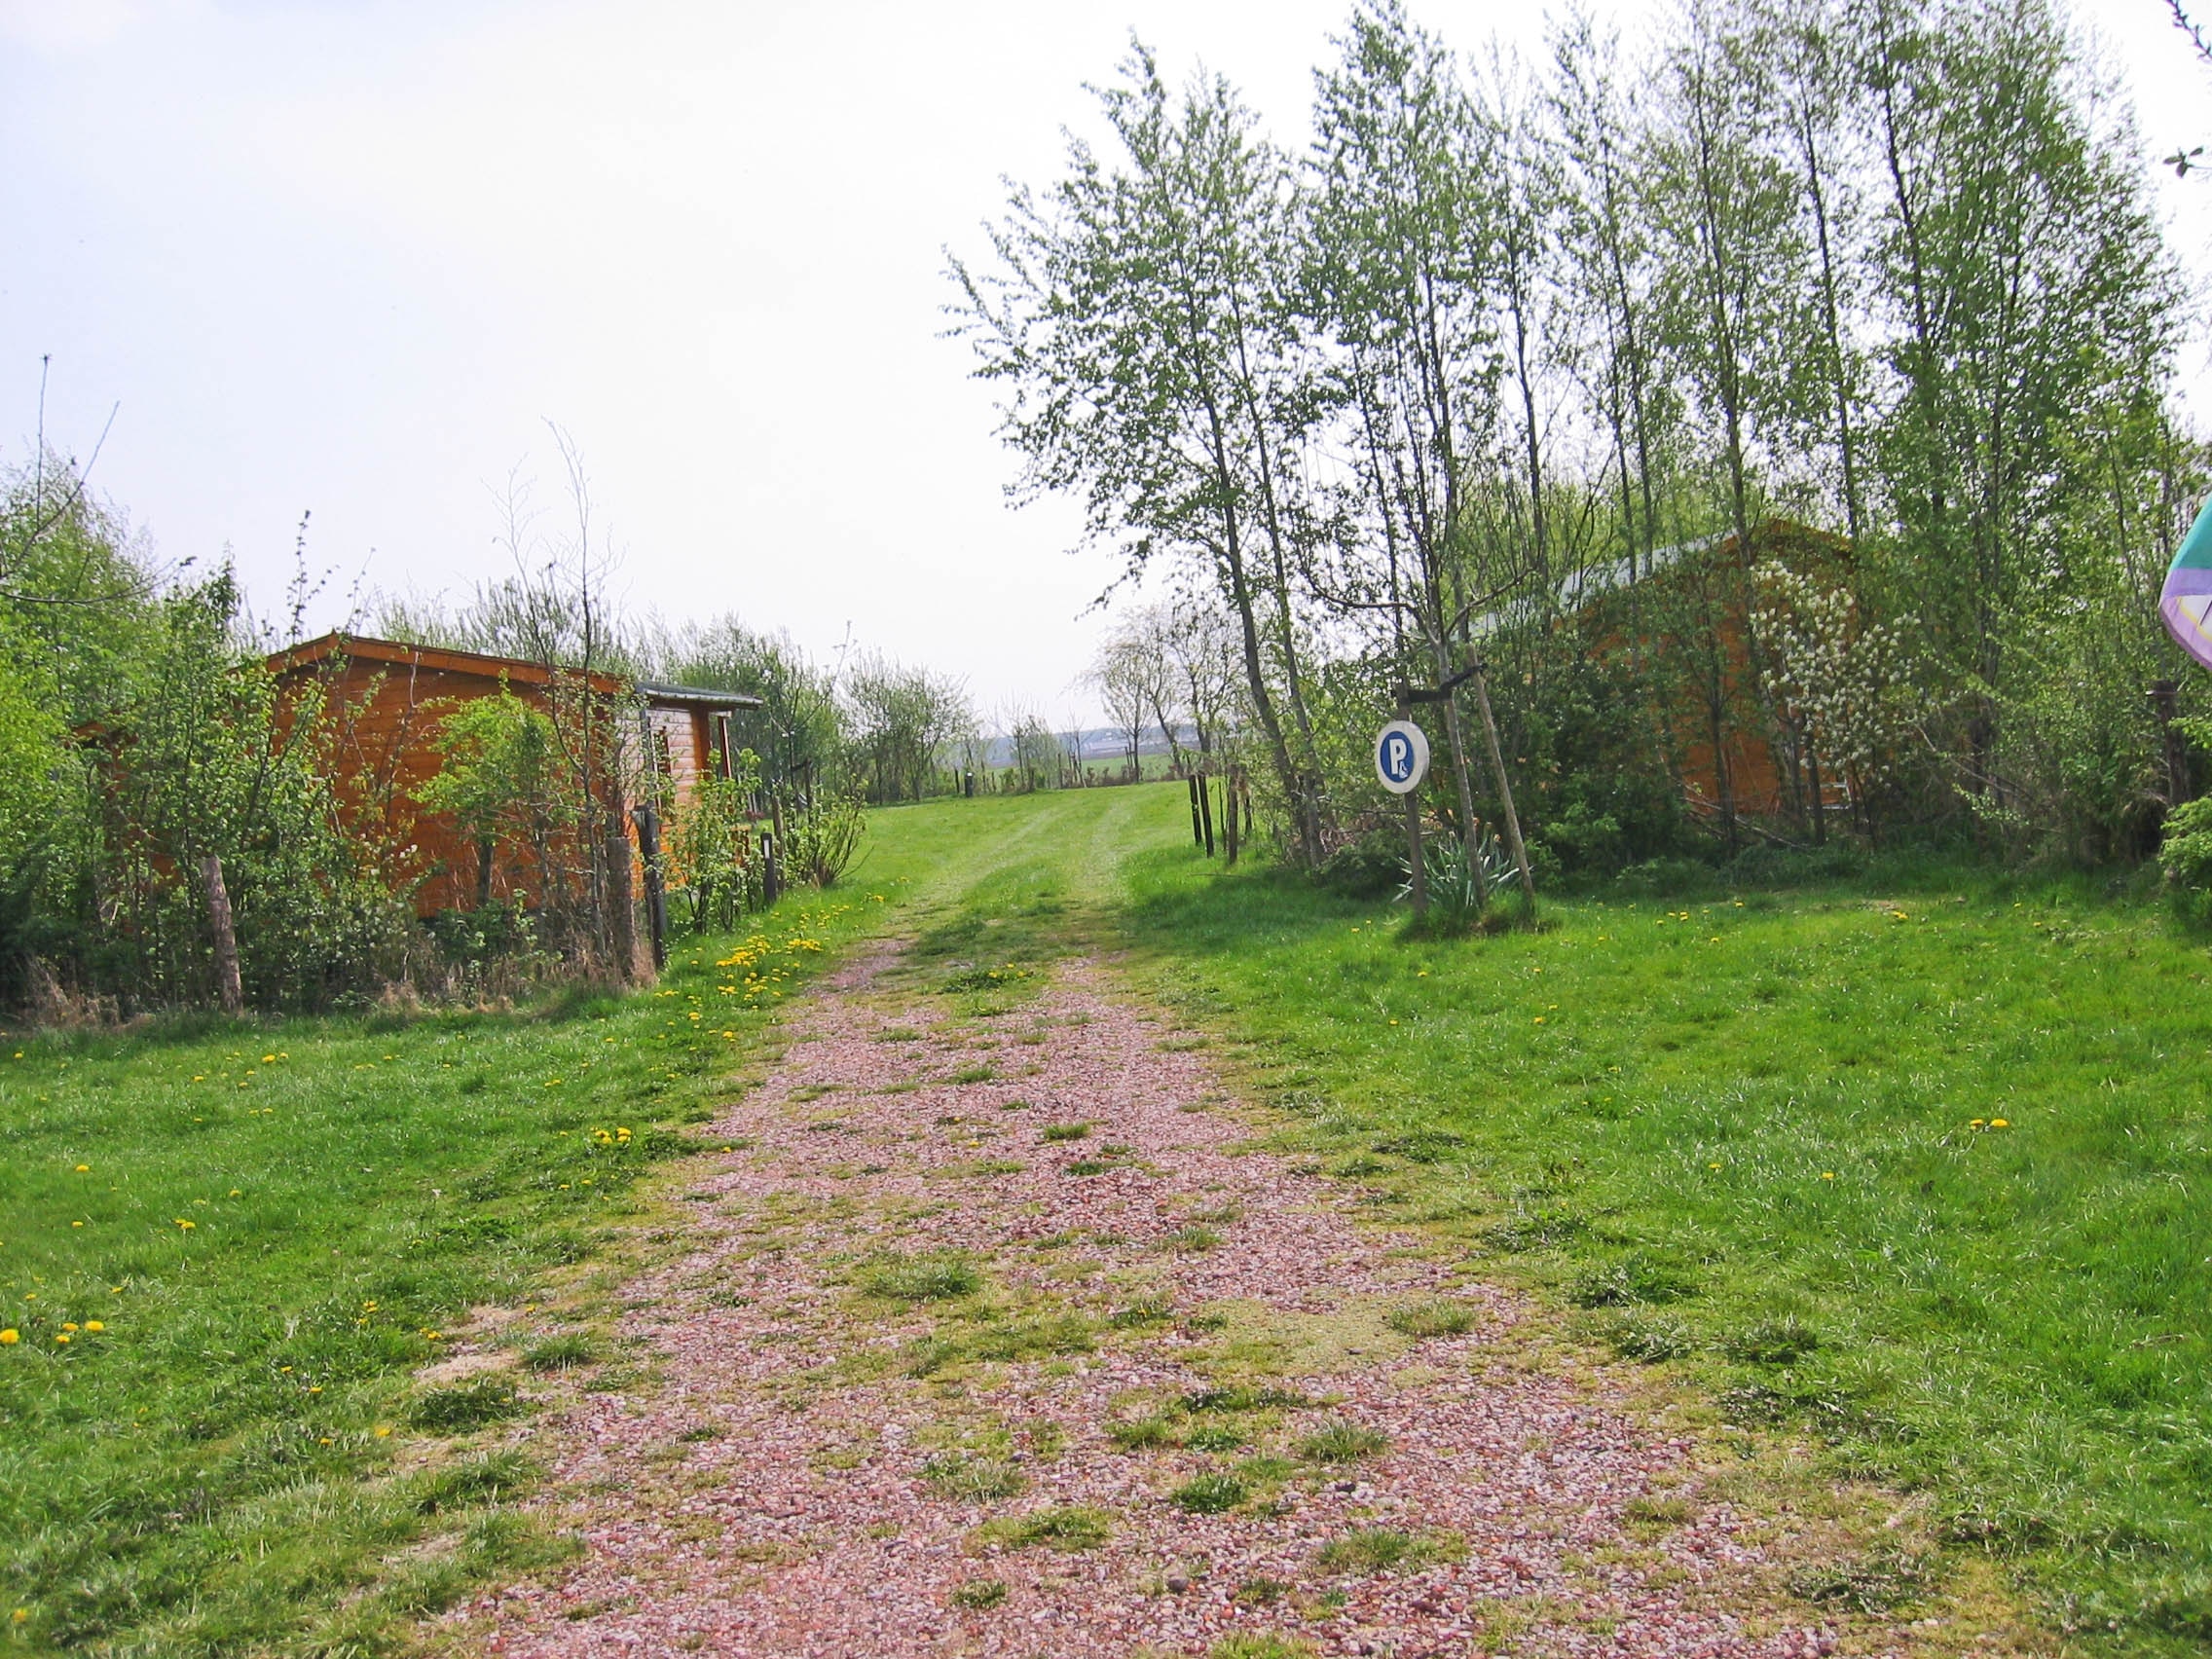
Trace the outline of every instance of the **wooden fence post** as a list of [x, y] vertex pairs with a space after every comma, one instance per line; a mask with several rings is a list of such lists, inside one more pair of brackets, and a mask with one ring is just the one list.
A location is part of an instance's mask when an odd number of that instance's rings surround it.
[[1212, 778], [1202, 775], [1197, 780], [1203, 830], [1203, 843], [1206, 856], [1210, 859], [1215, 856], [1215, 841], [1212, 805]]
[[222, 1011], [235, 1017], [243, 1014], [242, 988], [232, 908], [218, 855], [210, 853], [202, 860], [202, 871], [210, 920], [217, 985]]
[[639, 848], [644, 868], [651, 958], [656, 975], [666, 967], [667, 913], [665, 886], [661, 869], [657, 815], [650, 805], [641, 805], [632, 811], [639, 833]]
[[1199, 785], [1198, 776], [1195, 771], [1188, 779], [1193, 832], [1195, 846], [1204, 847], [1205, 837], [1201, 830], [1199, 796]]
[[629, 983], [637, 978], [636, 937], [631, 844], [619, 794], [609, 798], [605, 825], [604, 855], [607, 865], [608, 943], [618, 982]]

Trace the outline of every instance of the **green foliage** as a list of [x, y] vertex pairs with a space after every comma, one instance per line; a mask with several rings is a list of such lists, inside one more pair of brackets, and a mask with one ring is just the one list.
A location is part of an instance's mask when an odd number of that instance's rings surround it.
[[1432, 1538], [1390, 1528], [1359, 1529], [1328, 1541], [1316, 1553], [1316, 1564], [1323, 1571], [1352, 1574], [1367, 1574], [1395, 1569], [1420, 1567], [1463, 1552], [1463, 1546], [1452, 1538]]
[[[569, 788], [559, 736], [551, 717], [518, 699], [502, 676], [498, 695], [462, 700], [444, 717], [435, 745], [440, 760], [440, 770], [417, 791], [417, 802], [426, 810], [450, 815], [463, 835], [473, 841], [510, 840], [528, 846], [535, 856], [540, 892], [551, 893], [558, 887], [555, 843], [574, 833], [583, 822], [586, 804]], [[479, 880], [482, 897], [489, 900], [493, 881], [488, 870]]]
[[974, 1264], [959, 1256], [940, 1255], [913, 1257], [895, 1257], [870, 1266], [858, 1276], [861, 1287], [870, 1295], [890, 1300], [915, 1302], [952, 1300], [974, 1294], [981, 1285], [981, 1278]]
[[1006, 1517], [984, 1523], [975, 1533], [979, 1542], [1016, 1549], [1045, 1546], [1062, 1553], [1084, 1553], [1103, 1546], [1112, 1535], [1112, 1518], [1103, 1510], [1088, 1506], [1055, 1506], [1014, 1517]]
[[1389, 1447], [1388, 1436], [1380, 1430], [1343, 1418], [1324, 1424], [1305, 1437], [1298, 1445], [1299, 1455], [1314, 1462], [1333, 1464], [1351, 1462], [1381, 1454]]
[[[1476, 929], [1516, 873], [1510, 860], [1494, 838], [1477, 834], [1470, 845], [1451, 833], [1431, 833], [1423, 839], [1422, 857], [1428, 930], [1441, 937], [1458, 936]], [[1395, 896], [1402, 901], [1410, 900], [1412, 889], [1410, 856], [1399, 866], [1405, 876]]]
[[510, 1378], [496, 1376], [481, 1376], [451, 1386], [429, 1390], [410, 1410], [406, 1419], [411, 1426], [438, 1434], [460, 1434], [512, 1418], [527, 1409]]
[[56, 827], [54, 821], [65, 798], [63, 781], [69, 768], [60, 721], [4, 658], [0, 658], [0, 870], [17, 871], [34, 848], [47, 845]]
[[759, 757], [747, 749], [738, 754], [729, 778], [708, 777], [694, 781], [692, 799], [672, 815], [665, 843], [670, 881], [687, 893], [695, 932], [735, 930], [740, 918], [765, 902], [763, 864], [756, 845], [756, 828], [749, 807], [760, 784]]
[[1446, 1298], [1436, 1298], [1409, 1304], [1392, 1309], [1385, 1317], [1390, 1328], [1417, 1340], [1457, 1336], [1473, 1328], [1476, 1321], [1475, 1309], [1464, 1303]]
[[860, 801], [850, 796], [833, 796], [815, 800], [806, 812], [789, 818], [786, 830], [785, 867], [792, 877], [824, 889], [833, 886], [851, 866], [868, 823]]
[[2199, 928], [2212, 926], [2212, 797], [2204, 797], [2178, 805], [2167, 815], [2158, 857], [2169, 893], [2179, 914]]
[[1234, 1509], [1243, 1502], [1249, 1492], [1246, 1482], [1234, 1473], [1216, 1472], [1198, 1476], [1176, 1488], [1169, 1495], [1171, 1503], [1191, 1514], [1218, 1514]]

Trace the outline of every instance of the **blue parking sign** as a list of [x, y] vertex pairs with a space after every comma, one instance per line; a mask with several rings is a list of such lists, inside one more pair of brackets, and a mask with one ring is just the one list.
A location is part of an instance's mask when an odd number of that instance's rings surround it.
[[1385, 790], [1398, 794], [1409, 793], [1419, 787], [1427, 773], [1430, 756], [1428, 741], [1419, 727], [1408, 720], [1393, 720], [1383, 726], [1376, 737], [1375, 761], [1378, 778]]

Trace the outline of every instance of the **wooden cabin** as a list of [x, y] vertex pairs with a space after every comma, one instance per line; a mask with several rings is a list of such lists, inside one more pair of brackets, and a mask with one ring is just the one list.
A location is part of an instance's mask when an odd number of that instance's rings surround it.
[[[1528, 602], [1474, 621], [1477, 637], [1541, 623], [1577, 630], [1587, 652], [1614, 658], [1637, 649], [1677, 655], [1676, 701], [1655, 710], [1668, 766], [1693, 815], [1708, 822], [1719, 816], [1724, 793], [1739, 817], [1778, 820], [1807, 810], [1813, 779], [1774, 742], [1749, 648], [1755, 597], [1750, 575], [1755, 566], [1772, 559], [1831, 588], [1849, 591], [1853, 546], [1846, 538], [1774, 517], [1753, 527], [1748, 553], [1732, 534], [1657, 549], [1643, 559], [1588, 567], [1567, 574], [1545, 606]], [[1848, 811], [1852, 802], [1850, 779], [1821, 775], [1820, 800], [1826, 811]], [[1690, 687], [1692, 679], [1702, 680], [1706, 696]], [[1702, 676], [1678, 671], [1702, 665]]]
[[480, 848], [446, 816], [420, 807], [418, 793], [441, 768], [438, 739], [444, 718], [467, 699], [498, 695], [503, 686], [533, 708], [547, 710], [559, 689], [589, 694], [610, 710], [633, 704], [642, 711], [641, 731], [633, 735], [627, 719], [615, 719], [616, 762], [608, 767], [608, 805], [628, 824], [627, 778], [635, 776], [640, 759], [632, 738], [652, 751], [645, 759], [668, 781], [662, 799], [682, 811], [702, 778], [730, 775], [732, 716], [763, 706], [755, 695], [547, 669], [541, 662], [333, 632], [270, 655], [267, 665], [287, 704], [310, 682], [319, 686], [334, 735], [338, 788], [363, 835], [390, 852], [396, 878], [415, 881], [418, 914], [468, 908], [493, 896], [537, 902], [527, 866], [517, 858], [484, 860]]

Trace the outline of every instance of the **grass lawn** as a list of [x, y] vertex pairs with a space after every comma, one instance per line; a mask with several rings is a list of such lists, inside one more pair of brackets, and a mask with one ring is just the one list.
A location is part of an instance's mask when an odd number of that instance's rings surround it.
[[[857, 866], [831, 894], [794, 896], [751, 925], [748, 939], [680, 940], [658, 989], [624, 998], [575, 998], [511, 1014], [454, 1013], [235, 1023], [194, 1018], [130, 1032], [39, 1037], [0, 1030], [0, 1646], [152, 1656], [392, 1652], [411, 1617], [451, 1604], [474, 1584], [560, 1559], [571, 1545], [534, 1530], [506, 1504], [535, 1479], [527, 1460], [488, 1447], [519, 1406], [502, 1387], [415, 1382], [473, 1309], [511, 1318], [512, 1343], [548, 1367], [594, 1352], [595, 1275], [619, 1274], [618, 1235], [646, 1213], [636, 1184], [655, 1164], [712, 1145], [689, 1137], [746, 1062], [773, 1043], [775, 1006], [843, 949], [946, 894], [1015, 881], [1038, 856], [1090, 883], [1142, 838], [1125, 825], [1144, 791], [879, 813]], [[621, 1355], [607, 1355], [597, 1385], [618, 1385]]]
[[1842, 1466], [1923, 1491], [1957, 1547], [1999, 1552], [2054, 1623], [2134, 1650], [2198, 1651], [2212, 1636], [2212, 1138], [2206, 1079], [2212, 952], [2151, 908], [1978, 875], [1937, 884], [1549, 902], [1554, 931], [1442, 943], [1406, 943], [1390, 906], [1333, 898], [1263, 868], [1224, 876], [1180, 846], [1132, 859], [1120, 925], [1196, 1017], [1249, 1041], [1248, 1063], [1338, 1159], [1586, 1309], [1590, 1332], [1627, 1357], [1690, 1366], [1735, 1423], [1810, 1425]]
[[[1221, 1038], [1334, 1170], [1371, 1182], [1383, 1209], [1459, 1231], [1476, 1253], [1567, 1305], [1584, 1334], [1628, 1358], [1679, 1368], [1732, 1424], [1812, 1437], [1840, 1473], [1877, 1476], [1918, 1493], [1955, 1551], [1990, 1551], [2053, 1625], [2111, 1651], [2198, 1652], [2212, 1636], [2212, 1105], [2205, 1082], [2212, 951], [2143, 903], [2107, 902], [2077, 886], [1933, 869], [1887, 884], [1547, 901], [1552, 931], [1449, 942], [1408, 942], [1391, 905], [1336, 898], [1263, 866], [1228, 873], [1190, 849], [1187, 798], [1166, 786], [993, 804], [1036, 819], [918, 911], [925, 951], [993, 964], [1053, 954], [1071, 938], [1130, 946], [1141, 978]], [[975, 802], [914, 808], [910, 826], [951, 821]]]
[[[875, 814], [866, 860], [842, 889], [764, 917], [753, 996], [731, 940], [687, 941], [659, 991], [518, 1014], [350, 1018], [0, 1041], [0, 1618], [22, 1648], [168, 1654], [389, 1651], [414, 1614], [562, 1554], [505, 1504], [533, 1471], [496, 1443], [503, 1392], [413, 1378], [474, 1309], [515, 1314], [507, 1339], [556, 1365], [600, 1346], [588, 1295], [657, 1189], [636, 1189], [655, 1161], [683, 1156], [726, 1079], [774, 1040], [773, 1004], [854, 940], [890, 926], [917, 932], [926, 955], [987, 970], [1115, 942], [1288, 1110], [1316, 1156], [1373, 1186], [1379, 1209], [1458, 1231], [1482, 1257], [1572, 1305], [1593, 1342], [1683, 1372], [1735, 1424], [1814, 1433], [1839, 1467], [1915, 1488], [1958, 1549], [1995, 1551], [2053, 1618], [2113, 1649], [2193, 1651], [2212, 1637], [2212, 1427], [2207, 1372], [2212, 1237], [2204, 1060], [2209, 952], [2148, 909], [1974, 876], [1947, 884], [1551, 901], [1553, 932], [1409, 944], [1387, 905], [1336, 899], [1259, 866], [1228, 874], [1190, 851], [1187, 796], [1167, 786], [929, 804]], [[619, 1385], [624, 1356], [602, 1351], [601, 1385]]]
[[872, 929], [906, 888], [880, 856], [836, 893], [789, 900], [744, 940], [684, 940], [656, 992], [572, 1000], [540, 1011], [228, 1024], [203, 1020], [126, 1034], [0, 1038], [0, 1629], [24, 1648], [161, 1655], [384, 1652], [408, 1616], [446, 1604], [477, 1580], [556, 1560], [568, 1549], [502, 1507], [534, 1475], [515, 1454], [480, 1451], [469, 1434], [518, 1411], [509, 1386], [424, 1388], [410, 1381], [475, 1308], [541, 1311], [514, 1327], [548, 1365], [580, 1358], [590, 1343], [546, 1322], [575, 1296], [611, 1231], [638, 1214], [631, 1189], [655, 1161], [685, 1154], [718, 1082], [759, 1046], [779, 1002], [847, 940]]

